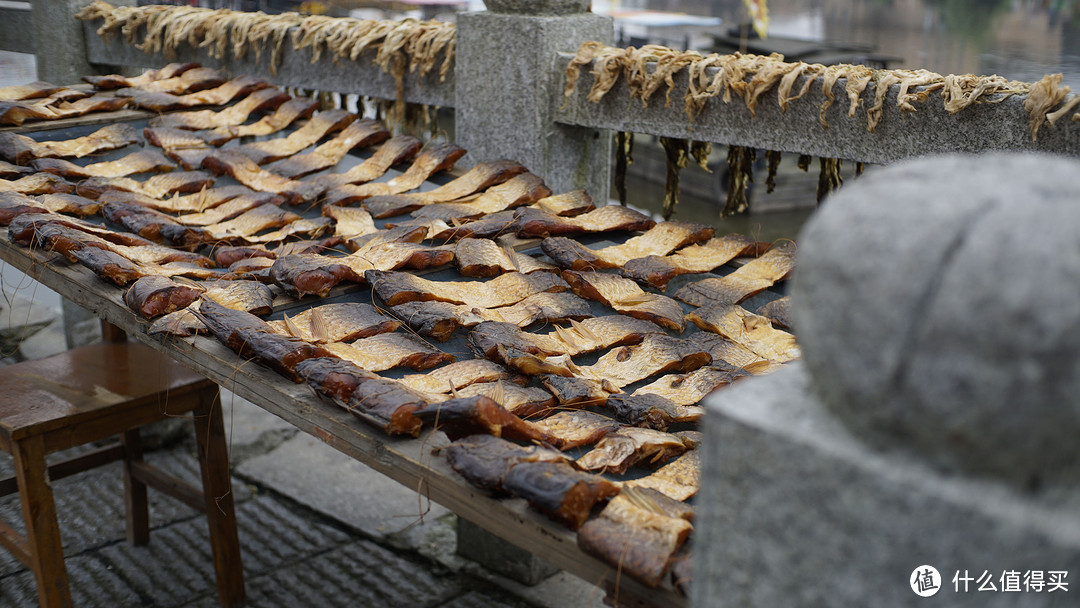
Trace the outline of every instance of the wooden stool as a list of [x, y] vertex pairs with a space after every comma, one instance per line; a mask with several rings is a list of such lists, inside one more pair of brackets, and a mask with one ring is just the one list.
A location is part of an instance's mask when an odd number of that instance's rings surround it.
[[[103, 343], [82, 347], [50, 357], [0, 368], [0, 446], [14, 457], [16, 476], [0, 481], [0, 496], [19, 492], [27, 531], [25, 538], [5, 522], [0, 521], [0, 543], [34, 571], [41, 607], [72, 606], [50, 481], [121, 459], [124, 465], [128, 541], [138, 546], [149, 542], [148, 485], [175, 497], [207, 515], [220, 605], [229, 607], [243, 604], [245, 595], [223, 423], [216, 385], [139, 343]], [[192, 412], [204, 491], [144, 463], [138, 427], [167, 418]], [[44, 458], [49, 453], [105, 439], [119, 433], [122, 441], [49, 466]]]

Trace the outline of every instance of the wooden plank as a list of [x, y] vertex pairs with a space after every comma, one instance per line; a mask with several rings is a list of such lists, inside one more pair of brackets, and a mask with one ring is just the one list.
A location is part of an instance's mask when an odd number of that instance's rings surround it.
[[51, 120], [32, 120], [18, 126], [10, 126], [0, 127], [0, 131], [6, 131], [19, 133], [49, 131], [75, 127], [108, 123], [125, 122], [148, 119], [158, 114], [144, 110], [128, 109], [123, 109], [109, 112], [95, 112], [81, 116]]
[[496, 500], [464, 481], [435, 450], [447, 444], [444, 433], [427, 430], [418, 439], [389, 437], [361, 423], [349, 412], [316, 399], [306, 385], [293, 383], [255, 362], [244, 360], [212, 338], [200, 336], [182, 339], [168, 337], [160, 341], [146, 334], [147, 322], [135, 316], [122, 302], [122, 292], [81, 267], [68, 265], [60, 258], [0, 241], [0, 257], [36, 280], [127, 332], [130, 336], [158, 350], [315, 437], [501, 537], [591, 583], [618, 585], [621, 593], [662, 606], [682, 607], [686, 601], [669, 588], [651, 589], [617, 573], [613, 567], [578, 550], [575, 534], [529, 509], [521, 499]]

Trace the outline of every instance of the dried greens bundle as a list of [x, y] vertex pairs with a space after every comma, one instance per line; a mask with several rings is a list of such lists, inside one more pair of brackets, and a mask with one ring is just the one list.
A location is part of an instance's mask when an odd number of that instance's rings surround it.
[[768, 172], [766, 180], [767, 193], [773, 193], [776, 185], [775, 180], [782, 157], [782, 152], [770, 150], [766, 152], [766, 156]]
[[620, 131], [616, 133], [615, 137], [616, 157], [614, 180], [619, 202], [625, 206], [627, 203], [626, 180], [626, 172], [628, 165], [633, 163], [633, 133]]
[[820, 171], [817, 189], [817, 202], [819, 203], [829, 194], [837, 189], [842, 185], [843, 181], [840, 171], [842, 166], [842, 161], [838, 159], [820, 158]]
[[756, 159], [756, 149], [739, 146], [729, 146], [728, 157], [728, 184], [726, 204], [721, 213], [722, 217], [746, 211], [750, 206], [746, 195], [749, 185], [753, 180], [753, 164]]
[[682, 139], [661, 137], [660, 142], [665, 152], [666, 158], [666, 176], [662, 215], [665, 220], [669, 219], [673, 214], [678, 203], [679, 187], [679, 176], [681, 169], [686, 167], [689, 161], [689, 141]]

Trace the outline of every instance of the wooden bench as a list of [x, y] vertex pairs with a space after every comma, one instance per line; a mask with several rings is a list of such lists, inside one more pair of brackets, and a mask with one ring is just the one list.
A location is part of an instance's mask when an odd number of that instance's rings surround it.
[[[175, 497], [207, 515], [220, 605], [228, 607], [243, 604], [245, 595], [223, 423], [217, 385], [151, 349], [137, 343], [113, 342], [82, 347], [53, 356], [0, 368], [0, 447], [14, 457], [15, 476], [0, 480], [0, 496], [19, 492], [27, 532], [25, 536], [0, 520], [0, 543], [34, 571], [41, 607], [72, 606], [50, 481], [123, 459], [128, 541], [138, 546], [149, 542], [148, 485]], [[203, 485], [202, 491], [144, 462], [139, 427], [177, 415], [193, 418]], [[53, 464], [46, 464], [46, 454], [103, 440], [119, 434], [121, 440]]]

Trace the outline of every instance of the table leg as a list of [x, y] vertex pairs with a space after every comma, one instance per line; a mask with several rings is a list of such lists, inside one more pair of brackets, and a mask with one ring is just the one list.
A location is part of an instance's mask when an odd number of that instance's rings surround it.
[[43, 438], [38, 435], [14, 443], [13, 452], [23, 514], [25, 520], [32, 567], [36, 580], [40, 607], [44, 608], [71, 607], [72, 605], [52, 490], [48, 479]]

